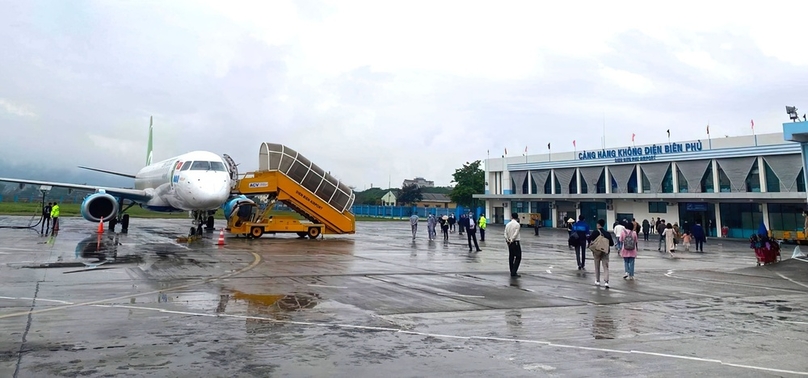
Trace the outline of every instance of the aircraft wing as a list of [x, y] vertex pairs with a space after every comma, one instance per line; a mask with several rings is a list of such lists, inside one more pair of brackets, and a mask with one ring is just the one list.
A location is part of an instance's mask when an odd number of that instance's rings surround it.
[[46, 185], [56, 187], [60, 187], [95, 192], [102, 190], [113, 196], [118, 197], [140, 203], [149, 201], [153, 196], [153, 191], [97, 186], [63, 183], [42, 181], [7, 178], [0, 177], [0, 182], [9, 182], [21, 184], [36, 185]]

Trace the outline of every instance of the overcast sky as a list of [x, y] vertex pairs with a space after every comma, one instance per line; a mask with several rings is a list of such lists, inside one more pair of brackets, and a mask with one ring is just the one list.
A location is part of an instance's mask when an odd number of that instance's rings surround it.
[[144, 164], [149, 115], [155, 116], [155, 161], [196, 149], [230, 154], [245, 170], [256, 169], [260, 142], [282, 143], [297, 150], [332, 174], [360, 190], [373, 186], [400, 186], [403, 179], [421, 176], [440, 185], [449, 185], [453, 171], [465, 162], [502, 155], [506, 147], [511, 155], [545, 152], [550, 141], [554, 152], [573, 149], [572, 140], [576, 140], [578, 150], [600, 148], [604, 116], [609, 147], [628, 146], [633, 132], [638, 144], [666, 142], [666, 128], [674, 141], [705, 138], [708, 120], [713, 137], [751, 134], [751, 119], [758, 134], [782, 131], [786, 104], [808, 113], [808, 61], [807, 2], [735, 2], [567, 1], [453, 1], [274, 1], [250, 3], [234, 1], [0, 1], [0, 158], [5, 165], [35, 164], [69, 170], [80, 164], [135, 173]]

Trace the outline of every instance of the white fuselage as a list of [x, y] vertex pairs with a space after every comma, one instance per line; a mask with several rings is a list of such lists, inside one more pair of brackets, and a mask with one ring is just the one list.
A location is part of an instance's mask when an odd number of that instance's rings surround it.
[[152, 199], [143, 205], [151, 210], [160, 211], [195, 211], [216, 210], [227, 200], [230, 194], [230, 176], [226, 165], [221, 157], [214, 153], [203, 151], [194, 151], [149, 165], [138, 172], [135, 178], [135, 189], [143, 190], [152, 194]]

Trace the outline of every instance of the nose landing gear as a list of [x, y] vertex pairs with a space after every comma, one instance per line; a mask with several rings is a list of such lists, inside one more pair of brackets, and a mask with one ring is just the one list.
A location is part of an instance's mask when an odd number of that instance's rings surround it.
[[214, 232], [214, 215], [216, 211], [214, 210], [212, 211], [192, 211], [193, 223], [192, 221], [193, 227], [190, 228], [189, 235], [189, 239], [201, 238], [203, 234], [203, 226], [208, 233]]

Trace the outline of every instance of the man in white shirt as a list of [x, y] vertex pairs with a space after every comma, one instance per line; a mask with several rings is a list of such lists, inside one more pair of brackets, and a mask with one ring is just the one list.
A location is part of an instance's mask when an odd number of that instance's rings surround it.
[[625, 220], [622, 221], [624, 222], [618, 222], [614, 225], [613, 230], [615, 237], [615, 250], [620, 251], [622, 248], [622, 241], [621, 237], [622, 233], [626, 230], [626, 228], [624, 224]]
[[414, 241], [416, 239], [417, 225], [418, 227], [419, 218], [418, 216], [414, 211], [410, 218], [410, 222], [412, 231], [412, 237]]
[[517, 273], [521, 260], [520, 232], [521, 226], [518, 220], [518, 213], [511, 213], [512, 218], [505, 228], [504, 234], [506, 242], [508, 246], [509, 254], [509, 265], [511, 276], [516, 278], [521, 276]]

